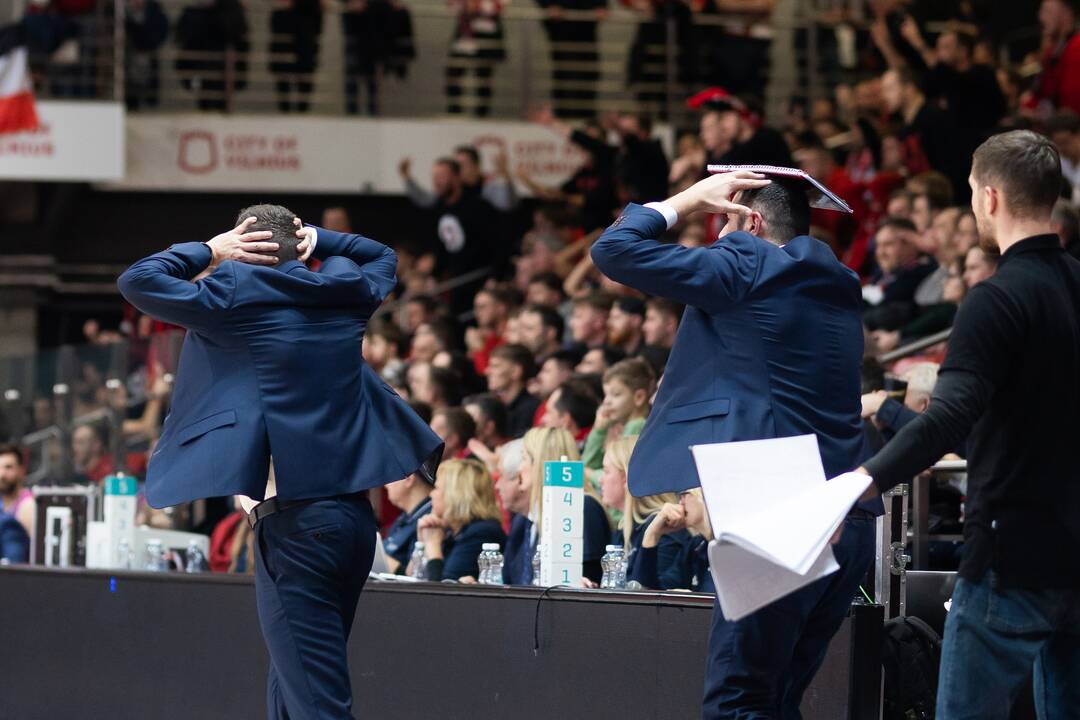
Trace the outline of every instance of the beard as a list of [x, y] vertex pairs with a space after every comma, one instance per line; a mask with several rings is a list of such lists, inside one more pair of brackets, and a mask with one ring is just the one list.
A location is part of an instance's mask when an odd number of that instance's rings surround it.
[[999, 253], [999, 249], [993, 229], [987, 219], [982, 216], [977, 210], [975, 213], [978, 242], [978, 246], [986, 253], [995, 255]]

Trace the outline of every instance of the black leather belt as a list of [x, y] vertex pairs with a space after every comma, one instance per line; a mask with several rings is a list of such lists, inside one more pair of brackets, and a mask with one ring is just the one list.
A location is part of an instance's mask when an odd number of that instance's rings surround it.
[[253, 507], [247, 515], [248, 524], [253, 530], [258, 521], [266, 517], [285, 510], [325, 500], [342, 499], [349, 499], [359, 496], [365, 496], [366, 490], [362, 492], [345, 495], [294, 500], [295, 501], [280, 501], [276, 496], [263, 501]]

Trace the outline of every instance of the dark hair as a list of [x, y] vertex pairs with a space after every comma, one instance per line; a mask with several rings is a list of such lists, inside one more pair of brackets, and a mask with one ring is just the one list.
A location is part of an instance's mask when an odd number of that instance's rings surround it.
[[761, 214], [768, 228], [771, 241], [782, 244], [802, 235], [808, 235], [810, 230], [810, 207], [805, 186], [800, 181], [772, 178], [772, 182], [767, 186], [744, 191], [740, 194], [738, 202]]
[[663, 374], [668, 360], [670, 356], [670, 349], [658, 346], [644, 346], [638, 353], [637, 357], [647, 362], [652, 369], [655, 376], [658, 377]]
[[646, 307], [654, 310], [663, 314], [669, 315], [675, 318], [677, 323], [681, 320], [685, 308], [682, 304], [670, 299], [661, 297], [651, 297], [646, 302]]
[[625, 352], [619, 348], [607, 345], [603, 345], [598, 349], [601, 351], [605, 364], [605, 366], [609, 368], [625, 359], [627, 357]]
[[554, 406], [558, 412], [569, 414], [573, 422], [580, 428], [587, 428], [593, 423], [600, 400], [587, 381], [577, 378], [571, 378], [559, 386], [559, 396]]
[[1065, 108], [1058, 111], [1046, 121], [1044, 128], [1048, 137], [1057, 132], [1067, 132], [1071, 134], [1075, 134], [1080, 131], [1080, 115], [1071, 109]]
[[573, 307], [582, 306], [587, 306], [602, 312], [609, 312], [615, 299], [609, 294], [599, 292], [595, 292], [583, 297], [573, 299]]
[[561, 294], [563, 293], [563, 281], [556, 273], [548, 271], [534, 274], [528, 280], [528, 285], [537, 284], [541, 284], [550, 289], [555, 290]]
[[20, 467], [25, 467], [25, 458], [23, 448], [13, 443], [7, 443], [3, 444], [0, 444], [0, 456], [9, 455], [15, 455], [17, 463]]
[[1075, 246], [1080, 240], [1080, 214], [1075, 207], [1065, 200], [1059, 200], [1055, 205], [1051, 216], [1053, 221], [1060, 226], [1058, 232], [1064, 242], [1065, 247], [1070, 248]]
[[545, 358], [545, 362], [553, 360], [564, 367], [572, 370], [582, 360], [583, 353], [573, 349], [561, 349], [549, 355]]
[[433, 163], [437, 166], [440, 165], [444, 165], [449, 168], [454, 176], [460, 176], [461, 169], [459, 163], [454, 158], [448, 157], [440, 157]]
[[640, 357], [633, 357], [618, 362], [604, 373], [603, 380], [605, 384], [617, 380], [623, 383], [633, 392], [644, 389], [650, 395], [653, 391], [656, 375], [650, 364]]
[[905, 218], [889, 216], [880, 222], [878, 228], [878, 233], [882, 230], [890, 228], [913, 233], [917, 232], [917, 228], [911, 220]]
[[476, 425], [474, 420], [468, 412], [460, 407], [447, 407], [436, 411], [433, 415], [433, 417], [441, 416], [445, 418], [448, 428], [449, 434], [456, 434], [460, 439], [463, 446], [476, 435]]
[[461, 385], [458, 397], [477, 392], [483, 388], [484, 384], [476, 371], [474, 362], [462, 350], [442, 350], [449, 357], [449, 363], [446, 367], [456, 375]]
[[406, 335], [397, 323], [386, 317], [375, 319], [368, 326], [366, 335], [372, 337], [378, 336], [383, 338], [387, 343], [395, 345], [400, 353], [405, 350], [406, 344]]
[[297, 215], [283, 206], [270, 204], [258, 204], [241, 209], [237, 217], [236, 224], [239, 225], [249, 217], [254, 217], [258, 220], [248, 228], [248, 232], [269, 231], [273, 234], [269, 241], [279, 244], [279, 249], [275, 252], [266, 254], [275, 256], [282, 262], [297, 259], [298, 255], [296, 249], [300, 241], [296, 234], [299, 229], [294, 223]]
[[613, 305], [625, 314], [637, 315], [643, 318], [645, 314], [646, 306], [644, 301], [639, 298], [630, 296], [619, 297]]
[[504, 306], [510, 311], [521, 304], [522, 298], [520, 291], [515, 288], [502, 284], [483, 288], [477, 292], [477, 295], [482, 294], [489, 295], [496, 303]]
[[479, 165], [480, 163], [480, 154], [474, 146], [468, 145], [460, 145], [454, 148], [454, 154], [460, 154], [467, 155], [475, 163]]
[[430, 424], [432, 417], [432, 409], [430, 405], [424, 402], [416, 400], [411, 400], [407, 403], [425, 424]]
[[462, 394], [461, 390], [462, 380], [454, 371], [448, 368], [430, 365], [430, 381], [436, 388], [438, 396], [450, 406], [458, 405]]
[[1010, 214], [1022, 218], [1033, 218], [1050, 213], [1060, 194], [1063, 182], [1059, 152], [1047, 137], [1027, 130], [1017, 130], [993, 136], [980, 145], [973, 155], [972, 175], [979, 185], [996, 187], [1002, 189]]
[[557, 311], [550, 307], [534, 304], [526, 307], [523, 312], [531, 313], [539, 315], [544, 327], [554, 329], [556, 339], [561, 342], [565, 328], [565, 323], [562, 317]]
[[484, 420], [494, 422], [496, 436], [506, 437], [508, 429], [508, 414], [506, 406], [492, 393], [481, 393], [468, 396], [462, 401], [462, 406], [475, 405], [479, 408]]
[[439, 308], [439, 303], [432, 297], [428, 295], [413, 295], [405, 299], [406, 304], [413, 303], [421, 305], [428, 314], [436, 314]]
[[931, 170], [917, 174], [911, 181], [923, 184], [925, 189], [921, 192], [915, 194], [915, 198], [919, 195], [925, 195], [931, 208], [939, 210], [951, 206], [953, 201], [953, 184], [943, 173]]
[[529, 349], [522, 345], [518, 344], [507, 344], [495, 348], [491, 353], [490, 357], [493, 359], [498, 358], [520, 366], [523, 371], [523, 379], [528, 380], [535, 376], [537, 371], [535, 358]]
[[598, 400], [603, 397], [603, 381], [602, 374], [588, 373], [582, 374], [574, 374], [569, 380], [583, 383], [592, 393]]

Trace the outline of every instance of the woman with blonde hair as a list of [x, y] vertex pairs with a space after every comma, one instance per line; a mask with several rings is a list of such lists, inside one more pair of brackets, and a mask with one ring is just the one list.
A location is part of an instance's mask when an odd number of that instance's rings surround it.
[[673, 493], [639, 497], [632, 496], [627, 489], [627, 468], [638, 437], [623, 437], [612, 443], [605, 453], [601, 478], [602, 501], [605, 507], [622, 511], [623, 515], [612, 542], [625, 548], [628, 581], [637, 581], [644, 587], [663, 590], [686, 587], [679, 561], [690, 538], [685, 528], [665, 534], [658, 539], [654, 552], [640, 553], [645, 534], [653, 519], [667, 503], [678, 504], [678, 497]]
[[502, 548], [506, 539], [501, 526], [501, 513], [497, 504], [492, 479], [486, 467], [476, 460], [455, 460], [443, 462], [437, 471], [435, 487], [431, 495], [432, 511], [418, 521], [418, 535], [423, 542], [426, 562], [425, 578], [432, 581], [478, 576], [478, 556], [484, 543], [497, 543]]
[[[654, 515], [645, 532], [639, 552], [641, 573], [646, 579], [655, 582], [658, 563], [658, 547], [663, 537], [681, 531], [688, 531], [689, 537], [675, 565], [680, 579], [679, 587], [696, 592], [713, 593], [715, 588], [709, 566], [707, 547], [713, 536], [701, 489], [694, 488], [678, 494], [678, 504], [667, 503]], [[671, 577], [677, 576], [673, 570]]]
[[[510, 584], [531, 584], [533, 580], [532, 559], [539, 542], [538, 531], [542, 523], [542, 493], [545, 462], [558, 462], [564, 457], [571, 462], [581, 460], [575, 438], [569, 431], [561, 428], [533, 428], [524, 435], [521, 462], [519, 468], [521, 486], [528, 489], [529, 496], [528, 506], [515, 509], [517, 513], [512, 520], [507, 546], [504, 579]], [[602, 575], [600, 562], [611, 531], [607, 515], [591, 487], [586, 482], [583, 512], [583, 576], [597, 583]]]

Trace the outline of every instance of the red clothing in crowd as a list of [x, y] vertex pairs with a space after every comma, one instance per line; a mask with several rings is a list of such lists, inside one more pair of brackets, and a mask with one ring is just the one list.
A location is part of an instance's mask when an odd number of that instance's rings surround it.
[[234, 511], [221, 520], [215, 527], [211, 534], [208, 561], [211, 572], [227, 572], [231, 561], [231, 549], [235, 533], [241, 522], [246, 522], [246, 514], [241, 511]]
[[476, 371], [482, 378], [485, 375], [486, 369], [489, 363], [491, 354], [494, 349], [506, 343], [505, 340], [499, 333], [491, 333], [485, 338], [483, 347], [479, 350], [475, 351], [471, 355]]
[[1075, 33], [1059, 47], [1049, 50], [1042, 58], [1042, 71], [1036, 93], [1037, 99], [1051, 102], [1058, 109], [1068, 108], [1080, 114], [1080, 33]]

